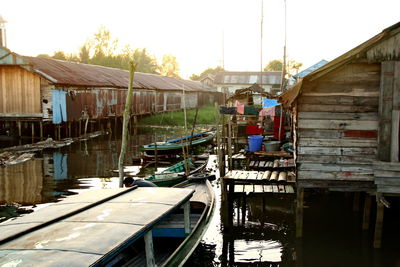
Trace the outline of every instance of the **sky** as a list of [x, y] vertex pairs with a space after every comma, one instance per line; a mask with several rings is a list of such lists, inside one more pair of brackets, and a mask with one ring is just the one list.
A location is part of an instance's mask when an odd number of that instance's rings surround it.
[[[285, 0], [94, 0], [0, 0], [0, 14], [7, 22], [7, 47], [15, 53], [28, 56], [36, 56], [40, 54], [52, 54], [59, 50], [69, 53], [76, 53], [86, 40], [91, 39], [102, 25], [110, 31], [112, 37], [118, 39], [121, 48], [128, 44], [133, 48], [146, 48], [150, 54], [161, 60], [163, 55], [168, 54], [175, 56], [179, 64], [180, 74], [184, 79], [193, 74], [199, 74], [209, 67], [213, 68], [221, 66], [230, 71], [258, 71], [270, 61], [276, 59], [282, 59], [285, 35]], [[400, 21], [400, 0], [286, 0], [286, 37], [287, 59], [303, 63], [303, 68], [308, 67], [323, 59], [330, 61], [379, 33], [384, 29]], [[263, 13], [263, 20], [261, 32], [261, 20]]]

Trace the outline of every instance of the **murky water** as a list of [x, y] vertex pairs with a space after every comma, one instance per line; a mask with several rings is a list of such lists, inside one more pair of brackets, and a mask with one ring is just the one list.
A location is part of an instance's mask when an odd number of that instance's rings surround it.
[[[220, 191], [220, 184], [216, 180], [213, 184], [217, 200], [216, 209], [210, 225], [201, 243], [185, 266], [400, 266], [399, 242], [400, 236], [399, 200], [395, 198], [389, 199], [392, 205], [391, 209], [386, 209], [385, 216], [382, 249], [376, 250], [372, 248], [373, 233], [375, 210], [372, 210], [370, 231], [361, 231], [362, 211], [362, 202], [359, 213], [353, 211], [352, 195], [347, 193], [306, 192], [304, 215], [304, 238], [300, 240], [295, 239], [295, 204], [293, 195], [248, 195], [244, 198], [237, 198], [234, 203], [234, 214], [228, 218], [221, 212]], [[104, 136], [93, 140], [74, 144], [68, 147], [36, 154], [35, 159], [21, 164], [0, 168], [0, 204], [8, 204], [0, 206], [0, 221], [11, 217], [20, 216], [59, 200], [69, 195], [96, 188], [118, 187], [118, 179], [113, 171], [117, 168], [121, 140], [112, 136]], [[178, 136], [175, 130], [158, 131], [156, 135], [152, 133], [140, 133], [131, 139], [126, 164], [131, 164], [130, 158], [139, 156], [138, 145], [167, 139]], [[208, 168], [215, 168], [216, 161], [212, 160]], [[147, 173], [151, 173], [153, 169], [147, 169]], [[140, 171], [137, 166], [133, 171]]]

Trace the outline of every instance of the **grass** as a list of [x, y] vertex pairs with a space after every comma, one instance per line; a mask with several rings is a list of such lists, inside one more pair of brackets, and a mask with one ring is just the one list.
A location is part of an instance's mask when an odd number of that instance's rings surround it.
[[[171, 112], [158, 114], [150, 116], [143, 117], [138, 121], [139, 125], [149, 125], [172, 126], [185, 126], [184, 117], [184, 111], [177, 111], [175, 112]], [[199, 108], [196, 123], [196, 125], [215, 125], [215, 105], [206, 105]], [[190, 127], [192, 126], [195, 117], [196, 109], [187, 110], [187, 126]]]

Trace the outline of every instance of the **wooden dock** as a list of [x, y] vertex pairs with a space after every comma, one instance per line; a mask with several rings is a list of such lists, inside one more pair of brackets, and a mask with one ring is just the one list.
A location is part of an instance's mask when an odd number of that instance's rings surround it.
[[227, 193], [231, 191], [234, 193], [290, 193], [290, 194], [294, 193], [294, 188], [296, 180], [294, 171], [284, 170], [251, 171], [231, 170], [222, 178], [223, 182], [223, 192]]

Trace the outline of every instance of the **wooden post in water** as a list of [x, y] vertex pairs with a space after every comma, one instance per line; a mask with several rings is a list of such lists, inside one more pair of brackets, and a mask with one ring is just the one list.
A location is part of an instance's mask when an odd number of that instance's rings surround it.
[[40, 127], [39, 125], [40, 129], [40, 140], [44, 139], [43, 138], [43, 123], [44, 122], [40, 121]]
[[154, 137], [154, 144], [155, 148], [154, 146], [155, 150], [154, 149], [155, 156], [155, 172], [157, 172], [158, 164], [158, 155], [157, 140], [157, 135], [155, 132]]
[[354, 193], [353, 206], [353, 211], [355, 212], [359, 212], [360, 202], [360, 192], [356, 192]]
[[384, 208], [384, 206], [378, 198], [377, 203], [376, 224], [375, 225], [374, 244], [374, 248], [381, 248], [382, 231], [383, 227]]
[[119, 173], [119, 186], [123, 188], [123, 182], [124, 176], [123, 167], [126, 151], [128, 139], [128, 126], [130, 115], [130, 111], [132, 99], [132, 90], [134, 77], [134, 73], [136, 69], [136, 65], [131, 61], [129, 64], [129, 69], [130, 73], [129, 78], [129, 82], [126, 100], [124, 113], [123, 118], [122, 139], [120, 156], [119, 157], [118, 167]]
[[232, 158], [232, 135], [231, 137], [232, 131], [232, 116], [229, 115], [228, 118], [228, 138], [227, 142], [228, 156], [228, 170], [232, 170], [233, 169]]
[[156, 267], [154, 254], [153, 241], [152, 232], [150, 229], [144, 236], [145, 245], [146, 261], [146, 266], [149, 267]]
[[364, 230], [368, 230], [369, 228], [370, 217], [371, 209], [371, 196], [368, 194], [367, 193], [365, 197], [364, 208], [363, 220], [362, 229]]
[[304, 192], [304, 188], [300, 187], [297, 187], [297, 192], [296, 211], [296, 238], [301, 238], [303, 234], [303, 212]]
[[192, 147], [191, 149], [192, 143], [192, 138], [193, 136], [196, 123], [198, 114], [198, 108], [197, 106], [194, 119], [192, 127], [191, 136], [190, 135], [189, 150], [191, 152], [188, 152], [188, 156], [191, 156], [192, 154]]

